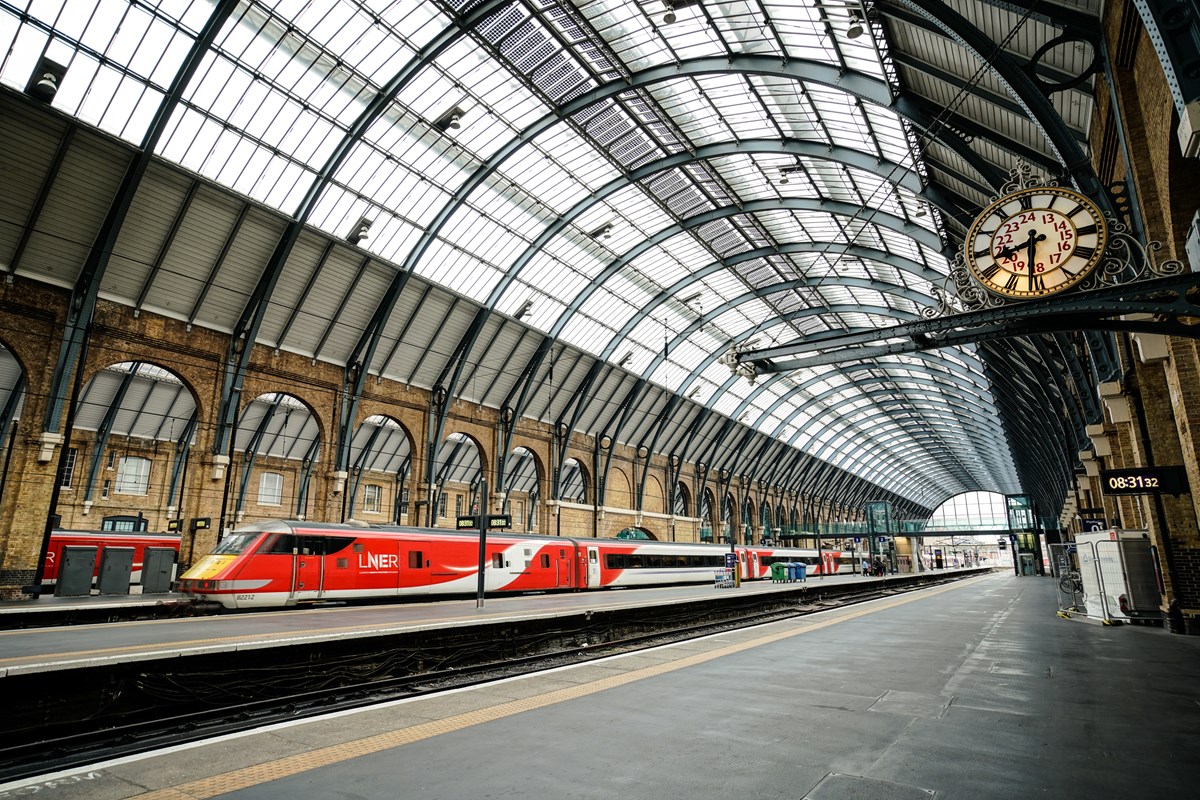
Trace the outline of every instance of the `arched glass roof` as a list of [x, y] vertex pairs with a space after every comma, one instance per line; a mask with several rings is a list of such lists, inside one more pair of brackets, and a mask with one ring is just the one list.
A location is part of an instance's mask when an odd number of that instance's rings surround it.
[[[121, 250], [164, 254], [114, 262], [100, 279], [109, 298], [224, 331], [261, 312], [257, 342], [343, 364], [367, 352], [367, 371], [407, 383], [439, 385], [455, 358], [473, 365], [450, 392], [495, 405], [526, 371], [545, 387], [546, 369], [530, 361], [538, 334], [582, 365], [599, 359], [658, 388], [643, 395], [629, 383], [550, 369], [550, 400], [521, 410], [532, 417], [558, 418], [569, 403], [554, 393], [573, 383], [593, 393], [580, 426], [636, 443], [658, 434], [720, 460], [734, 444], [707, 422], [685, 437], [683, 419], [655, 422], [671, 392], [826, 461], [921, 507], [978, 487], [1014, 493], [1022, 483], [1007, 432], [988, 411], [1004, 403], [988, 372], [989, 352], [973, 346], [802, 370], [755, 383], [733, 379], [718, 357], [733, 345], [768, 345], [831, 332], [871, 330], [920, 317], [948, 272], [947, 260], [974, 212], [1019, 157], [1048, 172], [1061, 162], [1062, 136], [1086, 138], [1088, 85], [1047, 98], [1015, 97], [998, 59], [981, 59], [967, 28], [1026, 61], [1066, 25], [1052, 12], [1019, 14], [1011, 4], [958, 1], [950, 4], [795, 0], [673, 3], [671, 15], [659, 0], [425, 2], [416, 0], [62, 0], [0, 5], [0, 83], [20, 91], [42, 69], [58, 69], [53, 107], [183, 170], [148, 170], [121, 234]], [[186, 185], [192, 174], [260, 204], [241, 207]], [[22, 252], [10, 269], [45, 280], [70, 282]], [[1056, 49], [1038, 67], [1070, 74], [1084, 56]], [[627, 390], [637, 408], [627, 424], [611, 422], [620, 397]], [[169, 246], [181, 236], [204, 269], [175, 260]], [[1069, 12], [1074, 22], [1099, 15], [1099, 0]], [[866, 31], [852, 32], [852, 13], [865, 12]], [[972, 119], [994, 133], [963, 136]], [[265, 312], [255, 307], [256, 287], [268, 289]]]

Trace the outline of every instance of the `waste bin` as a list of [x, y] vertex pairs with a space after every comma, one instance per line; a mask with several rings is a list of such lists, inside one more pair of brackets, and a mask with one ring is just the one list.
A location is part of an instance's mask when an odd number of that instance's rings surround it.
[[790, 565], [793, 569], [793, 580], [801, 582], [806, 582], [806, 564], [802, 562], [795, 562]]
[[788, 565], [783, 562], [775, 562], [770, 565], [772, 583], [773, 582], [786, 582], [789, 578], [787, 571], [787, 567]]

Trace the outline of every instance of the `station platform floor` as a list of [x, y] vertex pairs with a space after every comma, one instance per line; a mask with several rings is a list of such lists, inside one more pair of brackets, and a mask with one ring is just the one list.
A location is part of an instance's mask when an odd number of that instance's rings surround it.
[[54, 800], [189, 800], [292, 800], [304, 798], [460, 800], [464, 798], [616, 798], [690, 800], [703, 796], [821, 800], [918, 800], [922, 798], [1192, 798], [1200, 776], [1200, 638], [1168, 634], [1163, 628], [1103, 625], [1056, 616], [1056, 588], [1050, 579], [995, 573], [772, 624], [504, 681], [271, 728], [0, 787], [0, 799], [31, 794]]

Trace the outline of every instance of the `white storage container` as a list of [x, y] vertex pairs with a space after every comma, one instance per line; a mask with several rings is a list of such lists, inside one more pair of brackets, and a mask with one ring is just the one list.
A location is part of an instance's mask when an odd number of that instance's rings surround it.
[[1147, 530], [1110, 530], [1077, 534], [1075, 538], [1084, 594], [1084, 603], [1088, 617], [1108, 620], [1161, 619], [1159, 586], [1154, 553]]

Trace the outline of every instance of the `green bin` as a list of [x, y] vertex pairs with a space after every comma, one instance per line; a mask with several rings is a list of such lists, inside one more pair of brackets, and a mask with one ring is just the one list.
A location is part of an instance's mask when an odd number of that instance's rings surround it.
[[777, 562], [770, 565], [772, 582], [786, 582], [788, 578], [787, 571], [787, 565], [782, 562]]

